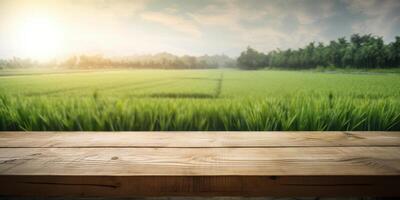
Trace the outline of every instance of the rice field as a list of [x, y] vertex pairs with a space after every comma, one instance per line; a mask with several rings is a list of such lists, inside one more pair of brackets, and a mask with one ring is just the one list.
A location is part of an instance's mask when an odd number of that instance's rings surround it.
[[366, 131], [372, 130], [391, 131], [400, 131], [400, 75], [395, 73], [365, 73], [361, 74], [341, 73], [322, 73], [310, 71], [266, 71], [212, 70], [116, 70], [112, 71], [81, 71], [54, 73], [0, 73], [0, 130], [17, 131], [151, 131], [159, 130], [168, 131], [299, 131], [353, 130]]

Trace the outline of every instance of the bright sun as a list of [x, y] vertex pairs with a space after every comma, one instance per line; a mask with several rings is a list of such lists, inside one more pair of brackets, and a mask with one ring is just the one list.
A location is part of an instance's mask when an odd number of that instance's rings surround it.
[[17, 34], [16, 34], [19, 48], [22, 54], [28, 57], [39, 60], [45, 60], [50, 59], [54, 57], [58, 54], [61, 47], [62, 37], [62, 31], [59, 25], [53, 21], [50, 17], [44, 16], [29, 16], [20, 22], [17, 28]]

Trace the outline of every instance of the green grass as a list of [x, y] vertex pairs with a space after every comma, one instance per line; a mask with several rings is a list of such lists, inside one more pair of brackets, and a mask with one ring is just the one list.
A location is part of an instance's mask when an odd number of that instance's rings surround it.
[[233, 130], [253, 131], [270, 130], [379, 130], [400, 131], [400, 74], [385, 73], [379, 74], [327, 73], [316, 73], [312, 71], [278, 71], [196, 70], [116, 70], [114, 71], [91, 71], [68, 73], [49, 73], [17, 74], [8, 72], [0, 76], [0, 130], [69, 131], [133, 131], [176, 130], [180, 131]]

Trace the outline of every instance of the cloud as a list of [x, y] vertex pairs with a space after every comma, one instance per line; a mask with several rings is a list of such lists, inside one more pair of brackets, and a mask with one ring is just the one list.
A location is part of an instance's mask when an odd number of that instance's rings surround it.
[[344, 0], [348, 5], [348, 9], [352, 12], [363, 16], [363, 19], [353, 23], [352, 27], [354, 32], [370, 33], [385, 37], [390, 39], [400, 32], [400, 16], [399, 12], [400, 8], [400, 1], [396, 0], [354, 0], [352, 1], [348, 0]]
[[227, 44], [231, 46], [243, 47], [250, 45], [261, 50], [271, 50], [277, 48], [293, 48], [301, 46], [308, 42], [315, 40], [323, 40], [319, 34], [324, 26], [315, 27], [315, 23], [320, 20], [327, 18], [333, 15], [334, 11], [334, 4], [329, 1], [321, 1], [323, 4], [313, 1], [275, 1], [277, 0], [264, 1], [248, 0], [250, 1], [221, 0], [216, 4], [211, 4], [203, 8], [189, 14], [195, 21], [208, 29], [224, 29], [226, 33], [230, 34], [234, 44]]
[[393, 40], [395, 35], [400, 33], [400, 1], [396, 0], [244, 0], [133, 0], [84, 0], [80, 1], [70, 0], [0, 0], [0, 46], [0, 54], [7, 52], [12, 52], [9, 35], [15, 35], [13, 31], [8, 31], [9, 25], [23, 16], [29, 16], [33, 13], [47, 14], [62, 25], [65, 30], [65, 51], [78, 52], [94, 51], [106, 54], [110, 52], [124, 53], [145, 51], [147, 53], [163, 51], [179, 52], [181, 54], [200, 54], [227, 53], [232, 56], [236, 56], [249, 45], [261, 51], [268, 51], [278, 48], [284, 49], [300, 47], [311, 41], [324, 42], [355, 33], [381, 35], [386, 41]]
[[141, 14], [140, 13], [140, 17], [145, 20], [153, 22], [158, 23], [164, 26], [172, 29], [179, 32], [187, 34], [193, 37], [197, 38], [201, 36], [201, 32], [192, 20], [183, 18], [182, 16], [171, 14], [159, 12], [145, 12]]

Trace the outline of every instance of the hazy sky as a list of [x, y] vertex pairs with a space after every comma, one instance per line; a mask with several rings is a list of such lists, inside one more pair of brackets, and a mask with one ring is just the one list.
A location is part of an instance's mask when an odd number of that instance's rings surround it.
[[0, 0], [0, 57], [5, 58], [14, 56], [31, 57], [42, 59], [57, 56], [62, 56], [78, 53], [100, 54], [114, 56], [161, 52], [165, 51], [180, 55], [185, 54], [197, 55], [208, 54], [226, 54], [232, 56], [236, 56], [249, 45], [259, 50], [266, 51], [278, 48], [295, 48], [303, 45], [311, 41], [327, 41], [343, 36], [348, 36], [353, 33], [370, 33], [383, 36], [386, 41], [392, 41], [395, 35], [400, 35], [400, 0], [394, 0], [131, 0], [127, 1], [111, 0], [57, 0], [47, 1], [31, 0], [27, 1], [9, 0]]

